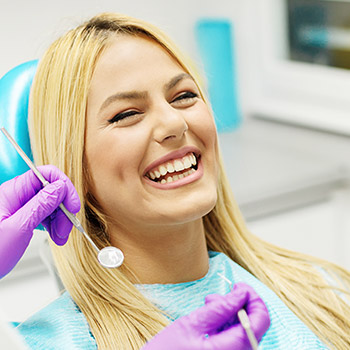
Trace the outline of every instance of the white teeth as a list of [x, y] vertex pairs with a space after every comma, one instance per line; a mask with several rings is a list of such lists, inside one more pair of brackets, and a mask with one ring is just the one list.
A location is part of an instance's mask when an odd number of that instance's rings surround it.
[[192, 155], [191, 153], [190, 157], [191, 163], [192, 165], [196, 165], [197, 163], [196, 158], [193, 153]]
[[167, 172], [167, 168], [164, 168], [166, 167], [162, 165], [162, 166], [159, 167], [159, 171], [162, 176], [164, 176]]
[[[159, 179], [161, 176], [165, 176], [168, 172], [169, 173], [179, 172], [188, 169], [188, 171], [182, 174], [173, 176], [169, 182], [174, 181], [185, 176], [192, 174], [195, 170], [190, 167], [197, 165], [197, 160], [194, 154], [190, 153], [181, 159], [177, 159], [173, 161], [168, 162], [165, 164], [161, 165], [155, 170], [149, 172], [148, 175], [150, 179], [155, 180]], [[169, 179], [170, 177], [166, 178]]]
[[191, 169], [181, 174], [172, 176], [168, 176], [165, 180], [164, 177], [161, 181], [157, 181], [162, 184], [170, 183], [174, 181], [176, 181], [190, 175], [194, 173], [196, 171], [193, 169]]
[[185, 170], [186, 169], [191, 167], [191, 165], [192, 165], [190, 160], [189, 157], [187, 157], [187, 156], [183, 158], [183, 162]]
[[185, 168], [183, 163], [181, 162], [183, 161], [177, 160], [174, 163], [174, 167], [177, 172], [180, 171], [184, 170]]
[[167, 170], [170, 174], [171, 173], [175, 172], [174, 166], [170, 163], [168, 163], [167, 166]]

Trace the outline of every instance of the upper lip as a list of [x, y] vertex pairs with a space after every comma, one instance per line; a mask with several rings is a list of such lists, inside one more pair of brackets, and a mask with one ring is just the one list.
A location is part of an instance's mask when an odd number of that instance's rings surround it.
[[156, 167], [167, 162], [168, 161], [181, 158], [188, 154], [189, 153], [194, 153], [197, 158], [200, 154], [200, 151], [194, 146], [186, 146], [182, 148], [171, 152], [165, 155], [154, 161], [146, 167], [145, 171], [144, 172], [144, 176], [151, 170]]

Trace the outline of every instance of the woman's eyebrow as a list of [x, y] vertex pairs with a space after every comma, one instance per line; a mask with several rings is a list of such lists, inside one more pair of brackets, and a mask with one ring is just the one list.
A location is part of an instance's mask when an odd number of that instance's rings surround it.
[[[146, 99], [148, 95], [148, 91], [129, 91], [127, 92], [122, 92], [114, 94], [106, 98], [102, 104], [99, 111], [100, 112], [112, 103], [118, 100], [129, 100]], [[189, 79], [193, 80], [192, 76], [190, 74], [186, 73], [182, 73], [172, 78], [169, 82], [165, 84], [164, 89], [164, 91], [167, 91], [171, 89], [176, 86], [179, 82], [185, 79]]]
[[185, 79], [189, 79], [194, 80], [192, 76], [190, 74], [186, 73], [182, 73], [174, 77], [164, 86], [164, 90], [167, 91], [171, 89], [176, 86], [179, 82]]
[[108, 97], [102, 104], [100, 108], [100, 112], [104, 109], [109, 105], [117, 100], [129, 100], [146, 99], [148, 95], [149, 94], [145, 91], [131, 91], [127, 92], [122, 92], [114, 94]]

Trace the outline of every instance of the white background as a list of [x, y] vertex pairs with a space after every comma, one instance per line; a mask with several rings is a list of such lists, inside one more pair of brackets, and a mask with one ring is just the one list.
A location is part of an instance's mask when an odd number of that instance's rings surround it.
[[42, 0], [23, 1], [19, 0], [0, 0], [0, 41], [1, 45], [0, 66], [0, 77], [16, 65], [28, 60], [38, 58], [53, 40], [68, 29], [74, 27], [91, 16], [100, 12], [112, 11], [123, 13], [149, 21], [163, 29], [186, 52], [195, 59], [198, 60], [197, 50], [194, 38], [193, 30], [195, 22], [202, 17], [222, 17], [231, 19], [235, 24], [237, 52], [237, 58], [240, 62], [240, 71], [245, 77], [240, 83], [240, 92], [245, 89], [244, 85], [250, 75], [249, 60], [251, 56], [250, 50], [254, 51], [249, 42], [254, 35], [251, 31], [247, 30], [251, 24], [244, 19], [251, 18], [249, 12], [256, 0], [221, 0], [217, 1], [205, 0], [179, 0], [175, 1], [153, 0], [144, 1], [140, 0], [123, 1], [117, 0], [77, 0], [73, 1], [65, 0], [58, 1]]

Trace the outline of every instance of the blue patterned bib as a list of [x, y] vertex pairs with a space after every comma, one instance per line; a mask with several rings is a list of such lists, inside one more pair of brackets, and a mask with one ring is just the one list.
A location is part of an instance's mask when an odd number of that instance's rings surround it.
[[[209, 270], [206, 276], [197, 281], [177, 284], [170, 284], [136, 285], [138, 289], [155, 304], [173, 318], [177, 318], [187, 314], [204, 304], [205, 295], [216, 293], [223, 294], [229, 293], [230, 285], [218, 275], [218, 272], [234, 283], [243, 281], [253, 287], [267, 305], [271, 320], [271, 325], [259, 345], [260, 350], [270, 349], [293, 350], [305, 350], [328, 349], [325, 345], [299, 320], [271, 290], [253, 276], [231, 260], [222, 253], [210, 252]], [[97, 346], [84, 316], [68, 294], [64, 293], [61, 297], [18, 326], [19, 331], [31, 349], [42, 350], [96, 350]]]
[[201, 279], [196, 281], [177, 284], [167, 284], [137, 285], [138, 289], [148, 298], [161, 309], [166, 311], [168, 315], [176, 319], [189, 313], [199, 307], [204, 305], [204, 299], [206, 295], [216, 293], [221, 294], [225, 294], [229, 292], [231, 287], [219, 274], [225, 277], [233, 283], [240, 282], [244, 282], [254, 288], [254, 289], [264, 301], [268, 309], [271, 320], [271, 325], [259, 345], [259, 349], [304, 350], [328, 349], [319, 339], [279, 298], [276, 294], [252, 275], [222, 253], [210, 252], [209, 270], [206, 276]]

